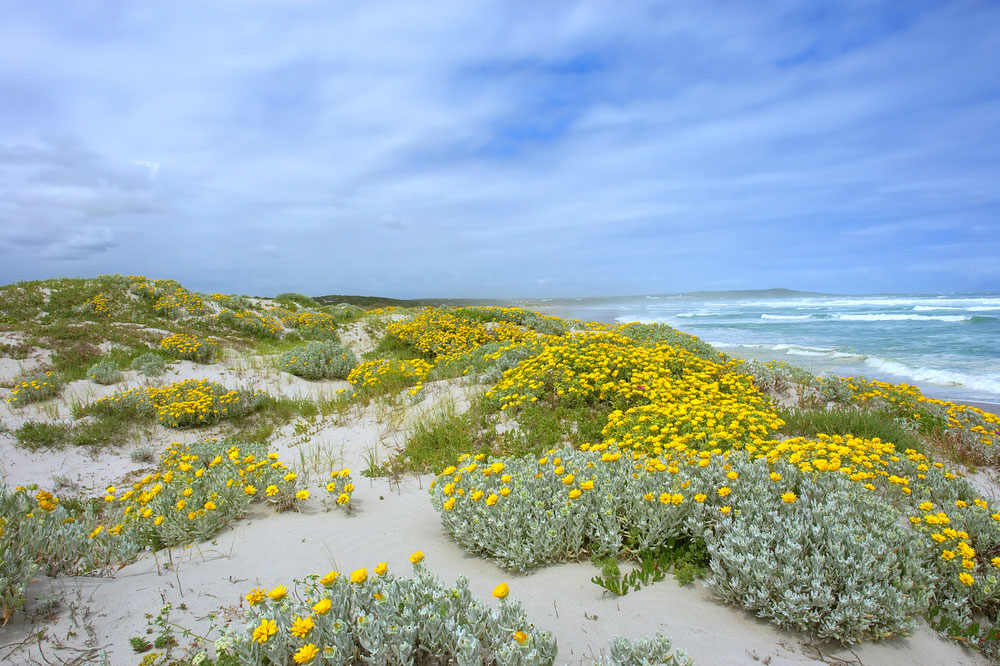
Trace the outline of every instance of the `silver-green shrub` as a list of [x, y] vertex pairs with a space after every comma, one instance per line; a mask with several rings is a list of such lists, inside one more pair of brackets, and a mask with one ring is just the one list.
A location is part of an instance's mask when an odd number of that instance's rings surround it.
[[133, 359], [131, 366], [132, 369], [150, 377], [154, 377], [162, 375], [166, 367], [164, 360], [159, 356], [151, 352], [147, 352]]
[[326, 379], [346, 379], [351, 370], [357, 365], [357, 358], [352, 350], [332, 341], [315, 341], [282, 354], [279, 360], [279, 364], [283, 370], [295, 375], [311, 380]]
[[654, 638], [644, 638], [631, 641], [625, 637], [617, 636], [611, 639], [609, 649], [610, 655], [606, 658], [597, 661], [598, 666], [690, 666], [694, 663], [693, 659], [687, 657], [683, 650], [675, 649], [670, 638], [658, 633]]
[[472, 597], [466, 578], [460, 577], [454, 587], [444, 585], [417, 561], [412, 578], [397, 578], [385, 570], [380, 574], [363, 569], [342, 576], [333, 571], [323, 578], [313, 575], [295, 585], [292, 591], [255, 589], [247, 595], [248, 607], [244, 614], [244, 626], [228, 630], [214, 645], [219, 654], [238, 658], [240, 663], [249, 665], [306, 663], [309, 654], [320, 655], [323, 664], [405, 664], [424, 663], [503, 666], [552, 664], [557, 653], [556, 642], [550, 633], [536, 629], [526, 618], [519, 602], [503, 598], [495, 608]]
[[116, 363], [109, 359], [103, 359], [90, 367], [87, 373], [88, 378], [93, 382], [104, 385], [114, 384], [122, 380], [123, 376], [121, 371]]
[[[705, 583], [720, 600], [746, 608], [784, 628], [814, 632], [819, 638], [854, 643], [866, 638], [884, 638], [908, 634], [915, 627], [914, 617], [927, 610], [929, 574], [923, 565], [924, 546], [899, 522], [899, 514], [859, 485], [838, 474], [822, 474], [810, 483], [799, 483], [799, 498], [792, 503], [754, 502], [753, 493], [767, 491], [766, 471], [757, 478], [747, 478], [753, 470], [741, 465], [742, 484], [740, 510], [704, 534], [712, 573]], [[792, 472], [787, 469], [781, 473], [787, 478]]]

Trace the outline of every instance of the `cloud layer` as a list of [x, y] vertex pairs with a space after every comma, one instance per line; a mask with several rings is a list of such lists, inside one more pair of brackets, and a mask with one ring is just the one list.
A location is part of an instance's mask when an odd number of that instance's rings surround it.
[[1000, 290], [1000, 140], [1000, 5], [976, 2], [686, 3], [502, 3], [434, 2], [327, 3], [289, 2], [137, 3], [103, 2], [25, 3], [7, 10], [0, 31], [0, 117], [0, 281], [116, 271], [174, 278], [193, 288], [242, 292], [373, 293], [401, 296], [570, 296], [778, 286], [829, 291]]

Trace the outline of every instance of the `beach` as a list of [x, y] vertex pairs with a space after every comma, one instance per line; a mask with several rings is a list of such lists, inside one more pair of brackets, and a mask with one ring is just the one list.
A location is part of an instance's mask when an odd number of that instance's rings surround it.
[[[292, 510], [277, 513], [267, 504], [253, 504], [247, 513], [207, 540], [146, 552], [105, 576], [35, 575], [27, 588], [27, 606], [0, 630], [0, 661], [13, 664], [86, 663], [134, 664], [143, 658], [130, 644], [159, 634], [154, 619], [170, 604], [170, 622], [181, 646], [192, 639], [182, 636], [184, 628], [199, 636], [239, 622], [253, 588], [270, 589], [332, 570], [346, 573], [385, 562], [393, 576], [410, 576], [412, 553], [423, 552], [425, 568], [450, 586], [460, 576], [468, 577], [471, 593], [489, 607], [500, 603], [491, 597], [500, 583], [509, 584], [510, 598], [520, 601], [530, 622], [556, 636], [559, 664], [591, 663], [605, 655], [614, 635], [635, 639], [664, 634], [699, 664], [808, 664], [836, 660], [867, 664], [987, 664], [987, 658], [939, 635], [920, 618], [912, 635], [845, 646], [810, 634], [782, 629], [738, 606], [721, 604], [699, 580], [681, 586], [671, 578], [618, 597], [590, 581], [600, 571], [588, 560], [551, 563], [520, 574], [463, 549], [447, 532], [430, 496], [434, 473], [361, 473], [391, 461], [420, 428], [440, 414], [463, 414], [492, 384], [480, 377], [460, 374], [449, 378], [425, 378], [414, 386], [347, 403], [336, 411], [296, 417], [276, 427], [268, 438], [268, 448], [296, 477], [295, 488], [309, 492]], [[55, 398], [23, 406], [12, 405], [13, 388], [0, 389], [0, 469], [5, 486], [50, 489], [58, 496], [100, 497], [113, 487], [109, 498], [157, 470], [155, 462], [136, 454], [223, 437], [229, 432], [225, 423], [198, 428], [175, 428], [153, 423], [116, 446], [59, 446], [26, 449], [17, 436], [29, 422], [73, 425], [81, 407], [128, 392], [198, 380], [313, 404], [337, 404], [359, 388], [342, 379], [307, 380], [290, 373], [253, 347], [243, 351], [230, 339], [227, 353], [210, 365], [181, 359], [171, 362], [164, 376], [152, 378], [127, 368], [118, 382], [102, 386], [87, 378], [68, 381]], [[359, 356], [375, 351], [386, 326], [411, 321], [418, 312], [399, 312], [359, 318], [336, 329], [339, 340]], [[351, 513], [322, 504], [331, 472], [352, 469]], [[36, 347], [23, 359], [5, 358], [3, 381], [9, 386], [34, 367], [43, 367], [52, 354]], [[996, 483], [987, 475], [980, 479], [986, 491], [995, 491]], [[170, 330], [145, 331], [157, 340]], [[637, 568], [634, 562], [622, 561], [624, 573]], [[263, 300], [254, 307], [273, 308], [279, 304]], [[23, 338], [10, 331], [5, 338], [11, 343]], [[997, 404], [979, 403], [995, 413]], [[507, 330], [495, 325], [483, 331]]]

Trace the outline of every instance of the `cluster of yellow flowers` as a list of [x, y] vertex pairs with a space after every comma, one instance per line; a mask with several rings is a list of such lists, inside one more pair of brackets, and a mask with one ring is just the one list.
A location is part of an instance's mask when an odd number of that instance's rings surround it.
[[9, 405], [18, 406], [50, 398], [58, 392], [58, 386], [54, 379], [52, 371], [46, 371], [44, 375], [40, 375], [26, 379], [17, 383], [13, 386], [7, 399]]
[[962, 405], [949, 401], [930, 398], [923, 395], [918, 387], [907, 384], [895, 384], [862, 378], [847, 377], [842, 379], [846, 381], [853, 394], [853, 400], [860, 405], [882, 404], [891, 408], [895, 413], [906, 418], [917, 419], [939, 416], [948, 430], [965, 431], [975, 436], [978, 444], [989, 447], [1000, 443], [1000, 416], [969, 405]]
[[190, 334], [178, 333], [165, 337], [160, 343], [161, 348], [177, 355], [178, 357], [202, 362], [206, 362], [213, 357], [218, 343], [213, 340], [206, 340]]
[[234, 445], [221, 450], [213, 439], [196, 445], [171, 444], [166, 450], [156, 472], [146, 475], [126, 489], [108, 486], [104, 499], [110, 506], [113, 523], [97, 525], [89, 535], [92, 540], [105, 532], [109, 535], [133, 534], [143, 543], [154, 548], [210, 537], [232, 518], [240, 516], [251, 501], [266, 500], [281, 510], [293, 507], [294, 503], [308, 498], [308, 491], [296, 489], [297, 475], [278, 459], [278, 453], [256, 454]]
[[332, 501], [323, 503], [326, 505], [333, 505], [349, 512], [352, 508], [351, 501], [352, 494], [355, 489], [349, 467], [338, 471], [334, 471], [330, 473], [330, 481], [326, 484], [325, 489]]
[[108, 297], [102, 293], [98, 293], [97, 295], [83, 303], [81, 307], [86, 310], [91, 310], [95, 313], [107, 317], [111, 317], [111, 311]]
[[400, 360], [384, 359], [378, 359], [359, 364], [348, 374], [347, 381], [358, 390], [380, 386], [392, 386], [397, 384], [401, 387], [424, 379], [433, 367], [433, 365], [421, 359]]
[[158, 314], [173, 314], [181, 310], [186, 311], [189, 316], [198, 316], [206, 314], [208, 310], [203, 301], [199, 295], [179, 286], [174, 289], [172, 293], [165, 294], [158, 299], [153, 307]]
[[749, 378], [737, 372], [735, 364], [719, 364], [669, 344], [645, 345], [614, 332], [582, 332], [550, 340], [538, 354], [509, 371], [485, 396], [498, 400], [501, 410], [513, 409], [541, 400], [555, 400], [573, 405], [602, 405], [614, 408], [602, 433], [609, 445], [657, 454], [666, 448], [728, 448], [740, 442], [763, 439], [782, 424], [765, 396], [756, 389]]
[[205, 379], [188, 379], [160, 387], [139, 387], [100, 398], [95, 404], [101, 408], [114, 408], [117, 404], [142, 411], [150, 410], [162, 424], [169, 427], [180, 428], [213, 423], [223, 418], [245, 414], [267, 394], [260, 390], [248, 395], [242, 395], [219, 384]]
[[[493, 321], [486, 323], [477, 322], [447, 311], [437, 310], [428, 310], [406, 320], [392, 323], [387, 328], [387, 332], [412, 345], [424, 353], [432, 354], [439, 363], [486, 344], [497, 342], [519, 342], [536, 336], [536, 332], [507, 321]], [[495, 308], [502, 311], [507, 309]]]
[[225, 308], [215, 315], [214, 319], [230, 326], [259, 336], [276, 338], [281, 336], [284, 330], [280, 321], [270, 316], [266, 316], [250, 310], [232, 310]]

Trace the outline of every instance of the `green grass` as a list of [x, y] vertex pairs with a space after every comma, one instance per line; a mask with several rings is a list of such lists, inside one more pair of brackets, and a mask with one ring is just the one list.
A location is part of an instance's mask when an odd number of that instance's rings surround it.
[[433, 355], [422, 351], [412, 344], [404, 342], [394, 335], [384, 335], [379, 341], [377, 346], [372, 350], [362, 354], [362, 359], [366, 361], [377, 359], [385, 359], [406, 360], [418, 358], [431, 362], [433, 361]]
[[49, 423], [34, 421], [27, 421], [13, 432], [18, 445], [33, 451], [39, 449], [60, 448], [66, 443], [69, 427], [64, 424]]
[[489, 402], [479, 398], [465, 412], [459, 413], [452, 404], [446, 403], [443, 410], [415, 424], [413, 431], [402, 450], [392, 462], [393, 469], [417, 473], [437, 472], [451, 464], [463, 453], [488, 453], [507, 456], [534, 455], [559, 446], [568, 441], [576, 443], [601, 441], [600, 433], [607, 421], [608, 412], [601, 409], [556, 407], [533, 405], [523, 409], [516, 415], [517, 427], [498, 435], [496, 427], [496, 412], [490, 408]]
[[788, 435], [813, 437], [818, 434], [841, 435], [849, 434], [869, 439], [878, 438], [885, 442], [892, 442], [900, 452], [910, 448], [922, 453], [926, 453], [926, 444], [922, 439], [899, 420], [890, 414], [882, 411], [853, 408], [822, 410], [784, 408], [778, 410], [778, 414], [786, 423], [778, 432]]

